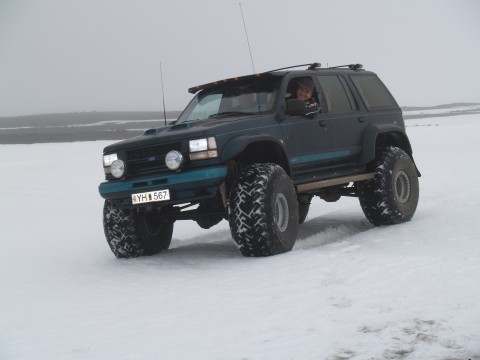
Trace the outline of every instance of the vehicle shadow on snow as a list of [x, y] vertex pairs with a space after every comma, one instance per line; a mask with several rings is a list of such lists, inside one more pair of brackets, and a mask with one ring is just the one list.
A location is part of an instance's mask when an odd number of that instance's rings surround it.
[[344, 241], [349, 238], [358, 234], [371, 230], [375, 227], [364, 217], [351, 214], [344, 214], [336, 213], [335, 215], [331, 214], [309, 219], [299, 227], [299, 232], [297, 237], [297, 241], [293, 250], [306, 249], [320, 247]]
[[176, 257], [185, 257], [201, 259], [207, 258], [210, 259], [216, 259], [235, 258], [240, 255], [232, 239], [231, 239], [229, 231], [220, 231], [215, 233], [215, 237], [222, 236], [224, 240], [218, 240], [214, 242], [205, 242], [204, 236], [192, 238], [184, 242], [175, 242], [177, 246], [173, 247], [161, 256]]
[[228, 229], [219, 230], [211, 229], [206, 233], [202, 233], [202, 235], [195, 235], [189, 238], [177, 239], [174, 236], [170, 248], [167, 252], [160, 254], [160, 256], [171, 257], [184, 257], [201, 259], [203, 258], [216, 259], [235, 258], [240, 255]]
[[[374, 228], [364, 217], [348, 214], [331, 214], [308, 219], [304, 224], [300, 225], [297, 240], [293, 250], [303, 250], [325, 246], [334, 243], [341, 242], [351, 237]], [[167, 259], [176, 259], [180, 258], [192, 260], [209, 259], [219, 259], [242, 258], [232, 238], [229, 230], [216, 230], [207, 235], [201, 235], [182, 240], [173, 239], [172, 246], [169, 251], [158, 255]]]

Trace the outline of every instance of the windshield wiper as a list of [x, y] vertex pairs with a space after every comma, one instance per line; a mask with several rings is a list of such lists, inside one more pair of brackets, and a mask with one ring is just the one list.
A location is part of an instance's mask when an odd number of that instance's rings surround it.
[[254, 115], [257, 113], [247, 112], [230, 111], [228, 112], [222, 112], [210, 115], [208, 118], [213, 118], [225, 116], [229, 116], [246, 115]]

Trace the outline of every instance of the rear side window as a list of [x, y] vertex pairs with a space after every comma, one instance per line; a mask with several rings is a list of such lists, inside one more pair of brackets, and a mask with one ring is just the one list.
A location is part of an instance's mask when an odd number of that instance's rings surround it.
[[337, 76], [318, 76], [318, 78], [326, 100], [328, 111], [332, 113], [341, 113], [350, 112], [356, 110], [356, 106], [350, 91], [346, 84], [344, 79]]
[[369, 110], [382, 109], [387, 109], [394, 108], [398, 107], [394, 99], [383, 83], [380, 80], [377, 76], [373, 75], [351, 75], [351, 78], [361, 97], [366, 106]]

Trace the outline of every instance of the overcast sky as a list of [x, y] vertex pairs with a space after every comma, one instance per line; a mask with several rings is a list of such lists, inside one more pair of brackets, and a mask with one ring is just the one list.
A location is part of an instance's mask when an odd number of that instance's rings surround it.
[[[0, 116], [8, 116], [55, 112], [96, 111], [162, 110], [160, 66], [162, 61], [166, 110], [182, 110], [192, 96], [186, 91], [191, 86], [229, 77], [250, 74], [252, 68], [238, 0], [0, 0]], [[480, 102], [480, 0], [329, 0], [241, 0], [256, 72], [317, 61], [329, 66], [361, 62], [366, 69], [376, 72], [390, 89], [401, 106], [432, 105], [455, 102]]]

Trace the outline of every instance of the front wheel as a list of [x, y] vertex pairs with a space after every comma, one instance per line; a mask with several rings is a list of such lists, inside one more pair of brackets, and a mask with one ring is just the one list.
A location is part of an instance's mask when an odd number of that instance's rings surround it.
[[289, 251], [293, 248], [298, 233], [299, 217], [298, 203], [295, 190], [288, 176], [279, 165], [267, 163], [259, 163], [250, 166], [242, 173], [233, 186], [230, 193], [229, 206], [229, 220], [232, 236], [242, 255], [259, 257], [275, 255]]
[[152, 255], [169, 248], [173, 232], [173, 223], [165, 221], [165, 218], [158, 213], [141, 211], [137, 212], [127, 209], [118, 208], [113, 205], [111, 201], [106, 200], [104, 205], [103, 218], [104, 230], [107, 242], [115, 256], [118, 258], [129, 258], [141, 256]]
[[362, 210], [369, 221], [376, 226], [396, 224], [408, 221], [413, 217], [418, 203], [419, 195], [419, 185], [416, 167], [410, 157], [402, 149], [395, 147], [390, 147], [385, 149], [377, 161], [376, 166], [374, 179], [357, 183], [357, 191]]

